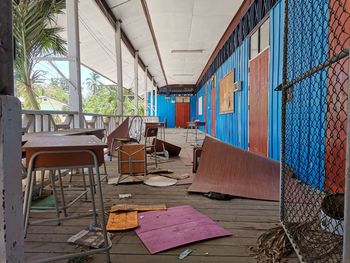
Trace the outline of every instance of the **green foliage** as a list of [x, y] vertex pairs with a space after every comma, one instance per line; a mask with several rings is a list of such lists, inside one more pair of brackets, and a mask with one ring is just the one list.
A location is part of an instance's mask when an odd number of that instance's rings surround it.
[[90, 74], [90, 77], [86, 79], [84, 83], [87, 88], [89, 89], [92, 94], [93, 95], [94, 95], [98, 92], [99, 88], [102, 84], [100, 81], [100, 75], [99, 75], [95, 72], [92, 71]]
[[100, 86], [99, 89], [98, 93], [94, 95], [90, 95], [87, 99], [84, 100], [83, 111], [89, 113], [110, 114], [114, 114], [116, 108], [117, 102], [117, 93], [115, 88], [108, 86]]
[[43, 72], [34, 68], [38, 62], [37, 57], [63, 55], [67, 52], [65, 47], [66, 43], [59, 34], [62, 28], [56, 26], [55, 21], [57, 14], [62, 14], [65, 7], [65, 0], [13, 0], [13, 33], [16, 40], [16, 57], [15, 61], [16, 75], [19, 90], [26, 92], [31, 108], [35, 109], [39, 109], [39, 107], [34, 90], [34, 86], [40, 82]]

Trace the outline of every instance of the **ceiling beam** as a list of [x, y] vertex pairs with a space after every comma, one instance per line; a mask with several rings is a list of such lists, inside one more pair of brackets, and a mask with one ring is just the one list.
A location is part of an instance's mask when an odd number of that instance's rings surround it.
[[231, 21], [229, 25], [222, 36], [213, 52], [212, 53], [203, 70], [196, 83], [197, 88], [206, 73], [212, 63], [222, 47], [223, 47], [225, 43], [228, 39], [239, 23], [241, 19], [247, 11], [254, 0], [244, 0], [240, 7]]
[[155, 34], [152, 22], [147, 4], [146, 0], [140, 0], [142, 5], [143, 9], [148, 25], [150, 31], [152, 36], [153, 41], [157, 54], [158, 58], [161, 68], [166, 85], [168, 85], [168, 83], [164, 68], [160, 53], [158, 43]]
[[[107, 3], [106, 0], [95, 0], [96, 3], [99, 7], [102, 12], [106, 17], [113, 27], [114, 28], [115, 28], [116, 22], [120, 19], [117, 19]], [[134, 58], [137, 50], [136, 50], [127, 36], [123, 30], [122, 28], [121, 30], [121, 37], [123, 42], [126, 46]], [[141, 57], [139, 57], [138, 62], [141, 68], [145, 71], [146, 66]], [[147, 75], [150, 80], [152, 80], [152, 76], [148, 68], [148, 70]]]

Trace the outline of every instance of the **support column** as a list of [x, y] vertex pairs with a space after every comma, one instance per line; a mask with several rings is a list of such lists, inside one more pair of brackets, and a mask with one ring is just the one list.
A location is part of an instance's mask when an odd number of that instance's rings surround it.
[[150, 104], [150, 116], [154, 116], [154, 77], [152, 77], [151, 84], [151, 89]]
[[81, 71], [80, 50], [79, 27], [78, 2], [78, 0], [66, 0], [67, 20], [67, 31], [68, 47], [69, 67], [70, 91], [69, 106], [71, 111], [77, 111], [78, 115], [76, 118], [75, 123], [78, 123], [80, 129], [84, 127], [84, 121], [82, 109], [82, 103], [81, 80]]
[[147, 95], [148, 90], [147, 85], [148, 75], [147, 77], [148, 72], [148, 68], [146, 65], [145, 69], [144, 84], [145, 88], [144, 93], [144, 116], [147, 116], [148, 114], [148, 95], [147, 97], [148, 93]]
[[139, 115], [138, 99], [139, 97], [138, 73], [138, 51], [135, 52], [134, 65], [134, 82], [135, 86], [134, 93], [134, 97], [135, 109], [134, 111], [135, 115]]
[[117, 86], [118, 90], [117, 95], [117, 109], [116, 114], [120, 116], [123, 116], [124, 112], [124, 107], [123, 102], [124, 104], [123, 85], [122, 67], [122, 63], [121, 38], [121, 26], [120, 21], [116, 21], [115, 36], [115, 44], [116, 52], [117, 72]]
[[13, 96], [14, 92], [13, 55], [12, 14], [12, 0], [2, 0], [0, 3], [0, 196], [1, 201], [0, 210], [0, 252], [1, 262], [24, 262], [24, 230], [22, 190], [21, 161], [21, 105], [19, 100]]
[[154, 116], [158, 116], [158, 86], [156, 83], [155, 90], [155, 111]]

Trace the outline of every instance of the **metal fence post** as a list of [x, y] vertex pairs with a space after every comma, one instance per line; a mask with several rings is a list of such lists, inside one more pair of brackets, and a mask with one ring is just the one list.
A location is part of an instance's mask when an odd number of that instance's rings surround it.
[[[350, 123], [349, 119], [350, 113], [350, 101], [348, 97], [347, 105], [347, 133], [346, 156], [346, 162], [345, 185], [345, 197], [344, 195], [345, 200], [344, 207], [344, 226], [343, 247], [343, 262], [346, 263], [350, 263]], [[349, 97], [350, 94], [350, 80], [348, 80], [348, 86], [347, 93]], [[349, 56], [348, 61], [349, 67], [348, 69], [349, 73], [349, 77], [350, 75], [350, 48], [349, 51]]]

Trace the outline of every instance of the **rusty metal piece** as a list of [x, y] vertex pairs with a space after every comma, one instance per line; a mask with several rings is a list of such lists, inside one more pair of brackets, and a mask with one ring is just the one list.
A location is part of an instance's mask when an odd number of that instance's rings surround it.
[[210, 137], [206, 137], [203, 144], [202, 149], [201, 160], [194, 180], [188, 191], [191, 192], [202, 192], [200, 193], [214, 192], [255, 199], [279, 201], [279, 163], [275, 161], [252, 153], [232, 146]]

